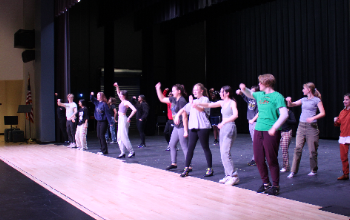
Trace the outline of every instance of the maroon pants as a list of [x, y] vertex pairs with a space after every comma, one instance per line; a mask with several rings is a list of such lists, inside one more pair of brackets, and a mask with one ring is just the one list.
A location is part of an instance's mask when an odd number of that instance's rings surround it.
[[273, 183], [273, 186], [279, 186], [279, 171], [278, 154], [279, 146], [281, 135], [280, 131], [276, 131], [275, 136], [270, 136], [267, 131], [259, 131], [255, 130], [254, 133], [253, 148], [255, 161], [261, 177], [264, 184], [269, 183], [268, 168], [265, 159], [265, 157], [269, 167]]

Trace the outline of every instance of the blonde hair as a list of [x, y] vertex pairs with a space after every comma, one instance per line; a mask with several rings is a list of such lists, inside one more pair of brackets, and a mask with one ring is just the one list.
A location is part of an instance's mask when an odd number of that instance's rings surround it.
[[314, 96], [319, 98], [320, 99], [321, 99], [321, 95], [320, 93], [316, 88], [314, 83], [310, 82], [306, 83], [302, 86], [309, 88], [312, 93]]
[[72, 94], [68, 94], [67, 96], [67, 100], [70, 96], [74, 99], [74, 95]]
[[271, 87], [273, 88], [275, 84], [275, 78], [272, 74], [266, 73], [268, 74], [259, 75], [258, 79], [260, 83], [264, 85], [264, 86]]
[[209, 97], [208, 96], [208, 94], [207, 90], [202, 83], [198, 83], [193, 86], [196, 86], [200, 87], [200, 88], [203, 92], [203, 96]]

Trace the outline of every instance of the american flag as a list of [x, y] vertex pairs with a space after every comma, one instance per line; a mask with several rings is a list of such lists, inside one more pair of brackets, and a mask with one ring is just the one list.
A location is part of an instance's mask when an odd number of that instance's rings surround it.
[[[31, 89], [30, 84], [30, 77], [28, 73], [28, 89], [26, 99], [26, 105], [31, 105], [32, 103]], [[33, 108], [32, 108], [30, 113], [26, 113], [26, 119], [33, 123], [34, 123], [34, 121]]]

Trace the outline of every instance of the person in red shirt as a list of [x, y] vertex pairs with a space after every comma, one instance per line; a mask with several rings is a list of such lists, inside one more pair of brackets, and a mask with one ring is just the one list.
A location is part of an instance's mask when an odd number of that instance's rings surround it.
[[[173, 118], [172, 116], [171, 105], [173, 104], [169, 103], [165, 103], [167, 104], [167, 114], [168, 120], [165, 126], [164, 131], [164, 135], [166, 140], [168, 144], [168, 148], [167, 146], [166, 151], [170, 151], [170, 149], [169, 145], [170, 139], [174, 126]], [[163, 92], [163, 96], [166, 97], [168, 93], [168, 97], [173, 97], [171, 90], [169, 93], [168, 92], [170, 90], [167, 87]]]
[[337, 178], [339, 180], [348, 180], [349, 178], [349, 165], [348, 156], [350, 140], [350, 93], [348, 93], [344, 95], [344, 99], [343, 103], [345, 108], [340, 112], [339, 116], [334, 118], [334, 125], [336, 126], [340, 126], [340, 135], [339, 139], [340, 149], [340, 156], [342, 163], [343, 175]]

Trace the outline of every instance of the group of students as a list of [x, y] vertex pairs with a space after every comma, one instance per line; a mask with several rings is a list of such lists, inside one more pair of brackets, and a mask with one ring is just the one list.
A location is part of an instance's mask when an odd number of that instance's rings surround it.
[[[136, 97], [133, 97], [133, 101], [134, 105], [128, 101], [128, 92], [125, 90], [120, 90], [118, 84], [114, 83], [119, 98], [121, 102], [118, 107], [118, 112], [115, 106], [116, 104], [116, 98], [111, 97], [107, 103], [106, 95], [102, 92], [97, 93], [96, 97], [94, 96], [94, 92], [91, 92], [90, 99], [95, 106], [94, 117], [97, 122], [96, 128], [98, 137], [100, 144], [100, 151], [96, 154], [103, 155], [108, 154], [108, 150], [107, 141], [109, 137], [108, 128], [110, 128], [111, 138], [111, 144], [118, 143], [121, 153], [117, 158], [125, 158], [125, 148], [129, 151], [128, 157], [130, 158], [135, 156], [135, 152], [133, 149], [128, 136], [128, 131], [130, 124], [130, 120], [136, 113], [136, 122], [141, 138], [141, 144], [137, 147], [141, 148], [146, 147], [145, 140], [145, 135], [144, 131], [149, 108], [144, 96], [141, 94], [136, 102]], [[74, 96], [72, 93], [67, 95], [68, 103], [62, 103], [60, 99], [57, 99], [57, 110], [60, 128], [66, 143], [70, 144], [66, 147], [73, 148], [77, 148], [81, 150], [88, 150], [86, 138], [88, 126], [89, 113], [84, 99], [79, 100], [79, 112], [77, 109], [77, 105], [73, 102]], [[127, 118], [126, 113], [129, 107], [132, 111]], [[115, 123], [118, 122], [117, 136], [115, 133]], [[118, 113], [118, 120], [116, 120], [116, 116]], [[63, 117], [64, 113], [65, 111], [65, 117]]]
[[[302, 91], [305, 97], [293, 102], [291, 97], [284, 98], [281, 94], [274, 90], [275, 80], [274, 76], [270, 74], [259, 75], [259, 86], [249, 89], [242, 83], [236, 94], [241, 95], [248, 104], [247, 118], [249, 123], [249, 128], [253, 142], [253, 157], [249, 165], [256, 165], [259, 171], [263, 183], [256, 192], [274, 195], [279, 194], [279, 184], [280, 172], [291, 171], [287, 178], [292, 178], [298, 173], [303, 148], [306, 142], [309, 148], [310, 168], [309, 176], [316, 176], [318, 168], [317, 153], [319, 137], [319, 130], [317, 124], [317, 120], [325, 116], [325, 112], [320, 93], [311, 82], [304, 84]], [[219, 135], [221, 159], [225, 170], [225, 177], [218, 182], [230, 185], [239, 183], [239, 178], [231, 157], [231, 149], [237, 134], [235, 122], [238, 116], [237, 105], [230, 86], [221, 87], [220, 94], [221, 100], [214, 102], [209, 101], [206, 89], [202, 84], [198, 83], [193, 88], [193, 94], [196, 99], [189, 95], [189, 104], [184, 97], [186, 93], [183, 86], [178, 84], [174, 85], [172, 89], [172, 97], [165, 97], [160, 88], [162, 84], [158, 83], [156, 89], [159, 100], [164, 103], [170, 104], [175, 127], [170, 139], [169, 146], [171, 153], [171, 165], [166, 168], [168, 170], [177, 168], [176, 157], [176, 144], [180, 142], [186, 161], [184, 170], [180, 176], [185, 177], [192, 171], [191, 162], [196, 143], [199, 139], [205, 154], [207, 166], [205, 177], [213, 175], [211, 152], [209, 146], [209, 132], [211, 128], [211, 124], [209, 120], [209, 108], [221, 107], [222, 120], [217, 126], [220, 130]], [[350, 94], [345, 94], [344, 99], [344, 109], [338, 117], [334, 118], [334, 126], [340, 126], [341, 133], [339, 141], [341, 158], [343, 165], [343, 175], [338, 180], [349, 180], [349, 172], [348, 153], [350, 141]], [[296, 123], [295, 115], [287, 107], [301, 106], [302, 110], [296, 135], [296, 145], [293, 158], [292, 166], [290, 169], [288, 150], [292, 137], [292, 125]], [[281, 145], [283, 162], [281, 171], [278, 161], [278, 150]], [[272, 184], [268, 174], [270, 170]]]
[[[319, 132], [317, 124], [317, 120], [325, 116], [325, 111], [321, 99], [321, 95], [312, 82], [304, 84], [302, 90], [305, 97], [293, 102], [291, 97], [284, 98], [280, 93], [274, 90], [276, 80], [272, 74], [263, 74], [258, 77], [259, 86], [249, 89], [242, 82], [235, 94], [241, 95], [248, 104], [247, 118], [249, 123], [249, 128], [253, 143], [253, 157], [249, 165], [256, 165], [263, 183], [256, 192], [274, 195], [279, 194], [279, 184], [280, 172], [291, 171], [287, 178], [293, 178], [298, 172], [303, 148], [306, 142], [309, 148], [310, 168], [309, 176], [316, 176], [318, 168], [317, 153], [319, 137]], [[176, 145], [180, 143], [186, 161], [184, 170], [180, 176], [185, 178], [192, 170], [192, 160], [196, 144], [199, 140], [205, 154], [207, 165], [204, 177], [212, 176], [214, 172], [212, 165], [212, 155], [209, 145], [209, 137], [212, 126], [209, 118], [210, 108], [221, 108], [222, 121], [217, 125], [219, 136], [220, 153], [226, 176], [218, 181], [227, 185], [236, 185], [239, 181], [238, 173], [232, 160], [231, 149], [237, 136], [235, 121], [238, 117], [237, 103], [233, 96], [233, 89], [229, 86], [223, 86], [220, 90], [220, 100], [209, 102], [207, 89], [200, 83], [195, 84], [188, 103], [185, 98], [187, 94], [183, 85], [175, 84], [171, 90], [171, 94], [166, 98], [166, 91], [161, 92], [161, 83], [157, 83], [155, 87], [160, 102], [167, 104], [171, 114], [168, 116], [172, 129], [169, 128], [168, 147], [170, 151], [171, 163], [165, 170], [177, 169], [177, 150]], [[118, 96], [121, 101], [118, 108], [118, 123], [117, 140], [121, 153], [118, 158], [126, 157], [125, 148], [129, 151], [128, 157], [134, 157], [135, 153], [128, 137], [128, 129], [130, 125], [130, 119], [137, 113], [138, 128], [144, 128], [144, 121], [147, 116], [149, 108], [143, 97], [140, 94], [136, 107], [128, 101], [128, 91], [120, 90], [118, 84], [114, 83]], [[334, 118], [334, 126], [340, 126], [341, 131], [339, 140], [341, 159], [343, 166], [343, 175], [338, 180], [349, 180], [349, 170], [348, 155], [350, 140], [350, 94], [346, 94], [343, 101], [345, 108], [341, 112], [339, 116]], [[98, 154], [107, 154], [108, 150], [105, 135], [108, 126], [114, 126], [115, 118], [110, 112], [104, 94], [100, 91], [95, 99], [93, 91], [89, 97], [95, 106], [94, 116], [97, 121], [97, 135], [100, 141], [101, 150]], [[78, 112], [78, 126], [75, 137], [78, 149], [87, 149], [86, 138], [88, 115], [84, 100], [79, 100], [80, 108]], [[73, 127], [71, 123], [75, 123], [77, 110], [76, 105], [73, 101], [73, 94], [67, 96], [69, 103], [62, 103], [58, 99], [58, 105], [66, 108], [67, 129], [70, 133], [69, 140], [74, 147], [74, 141], [72, 135]], [[290, 169], [288, 150], [292, 135], [292, 125], [296, 123], [294, 115], [287, 107], [301, 106], [302, 110], [296, 135], [296, 145], [293, 158], [292, 166]], [[278, 161], [278, 151], [281, 143], [283, 161], [281, 171]], [[140, 133], [142, 142], [138, 147], [145, 147], [144, 134]], [[129, 116], [125, 115], [129, 107], [132, 111]], [[269, 171], [273, 183], [270, 182]]]

